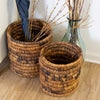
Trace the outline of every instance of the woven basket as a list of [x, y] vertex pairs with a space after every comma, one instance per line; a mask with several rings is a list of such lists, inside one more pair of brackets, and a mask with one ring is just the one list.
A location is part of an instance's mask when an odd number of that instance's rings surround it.
[[39, 57], [40, 71], [40, 75], [41, 87], [44, 92], [50, 95], [55, 96], [65, 96], [69, 95], [74, 92], [75, 89], [77, 88], [79, 81], [80, 74], [82, 62], [83, 56], [82, 58], [82, 53], [81, 49], [77, 46], [63, 42], [59, 42], [57, 43], [52, 43], [48, 45], [44, 48], [41, 50], [40, 59]]
[[[8, 53], [10, 60], [10, 68], [16, 73], [21, 76], [30, 77], [34, 77], [38, 75], [39, 75], [39, 61], [40, 51], [43, 47], [52, 42], [52, 30], [50, 26], [48, 24], [49, 30], [50, 31], [46, 32], [45, 36], [44, 36], [36, 42], [25, 42], [24, 34], [21, 26], [21, 21], [16, 21], [18, 22], [15, 22], [8, 26], [7, 31], [7, 37], [8, 49]], [[32, 21], [31, 19], [32, 25], [32, 32], [34, 32], [36, 34], [40, 32], [40, 30], [42, 30], [47, 23], [43, 22], [43, 21], [35, 19], [33, 19]], [[45, 31], [44, 32], [45, 34]]]

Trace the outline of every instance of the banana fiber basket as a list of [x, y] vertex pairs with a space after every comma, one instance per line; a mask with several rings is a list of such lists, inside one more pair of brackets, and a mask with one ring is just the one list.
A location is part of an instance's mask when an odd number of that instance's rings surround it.
[[65, 96], [69, 95], [74, 92], [78, 85], [80, 76], [81, 67], [83, 59], [82, 54], [82, 53], [81, 49], [77, 46], [70, 44], [69, 44], [65, 42], [57, 42], [59, 43], [55, 42], [57, 43], [52, 43], [48, 45], [41, 50], [40, 59], [39, 57], [40, 69], [40, 77], [41, 87], [44, 92], [50, 95], [55, 96]]
[[[38, 41], [30, 42], [25, 42], [25, 39], [23, 31], [21, 25], [21, 21], [17, 21], [9, 25], [7, 29], [7, 38], [8, 50], [8, 54], [10, 61], [10, 66], [11, 70], [18, 74], [18, 75], [26, 77], [34, 77], [38, 75], [39, 75], [39, 60], [38, 62], [39, 58], [41, 49], [48, 44], [52, 42], [52, 30], [50, 26], [48, 25], [50, 24], [48, 24], [43, 21], [37, 19], [33, 19], [32, 21], [31, 19], [32, 25], [32, 32], [36, 34], [37, 34], [42, 30], [43, 33], [45, 33], [45, 35], [37, 40]], [[45, 31], [44, 29], [45, 27]], [[46, 29], [47, 27], [47, 31]]]

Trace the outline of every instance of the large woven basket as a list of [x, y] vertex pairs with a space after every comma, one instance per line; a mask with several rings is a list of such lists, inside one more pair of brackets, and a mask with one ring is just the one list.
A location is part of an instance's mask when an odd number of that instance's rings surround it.
[[74, 92], [75, 89], [77, 88], [79, 81], [80, 74], [82, 62], [83, 56], [82, 58], [82, 53], [81, 49], [77, 46], [63, 42], [59, 42], [57, 43], [52, 43], [48, 45], [44, 48], [41, 50], [40, 59], [39, 57], [40, 69], [40, 77], [41, 87], [44, 92], [50, 95], [55, 96], [65, 96], [69, 95]]
[[[21, 76], [30, 77], [34, 77], [38, 75], [39, 73], [39, 62], [38, 60], [40, 55], [40, 51], [43, 47], [52, 42], [52, 30], [50, 26], [48, 24], [49, 30], [41, 39], [36, 42], [25, 42], [24, 34], [21, 26], [21, 21], [17, 21], [8, 26], [7, 31], [7, 37], [8, 49], [8, 53], [10, 60], [10, 68], [16, 73]], [[32, 32], [36, 33], [35, 34], [40, 32], [41, 29], [43, 29], [46, 23], [40, 20], [34, 19], [30, 22], [32, 22]]]

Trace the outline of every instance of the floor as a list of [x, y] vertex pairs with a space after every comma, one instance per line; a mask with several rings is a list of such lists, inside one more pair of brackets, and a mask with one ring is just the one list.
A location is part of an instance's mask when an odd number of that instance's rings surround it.
[[100, 65], [96, 64], [92, 64], [92, 63], [85, 62], [82, 67], [81, 76], [79, 85], [77, 89], [72, 95], [65, 97], [54, 97], [47, 95], [41, 91], [40, 86], [39, 88], [40, 84], [39, 77], [33, 78], [31, 79], [30, 77], [29, 79], [20, 77], [18, 76], [9, 69], [9, 65], [7, 63], [6, 66], [8, 66], [1, 71], [0, 72], [0, 100], [100, 100]]

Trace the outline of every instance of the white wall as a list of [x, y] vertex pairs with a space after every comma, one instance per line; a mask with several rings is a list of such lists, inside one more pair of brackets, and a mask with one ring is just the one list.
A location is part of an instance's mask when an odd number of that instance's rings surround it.
[[12, 22], [16, 20], [17, 20], [17, 10], [15, 4], [15, 0], [0, 0], [0, 62], [6, 57], [7, 53], [6, 38], [6, 33], [5, 32], [8, 25]]
[[100, 4], [99, 6], [100, 2], [99, 0], [93, 0], [90, 13], [91, 19], [93, 20], [92, 27], [88, 29], [83, 30], [82, 32], [82, 36], [86, 46], [86, 60], [92, 62], [99, 63], [100, 65]]
[[[100, 1], [98, 0], [93, 0], [93, 1], [90, 14], [91, 14], [91, 19], [93, 19], [94, 20], [93, 27], [92, 27], [89, 29], [81, 30], [81, 34], [86, 46], [86, 60], [89, 61], [93, 62], [100, 63], [100, 29], [99, 31], [100, 23], [100, 16], [99, 12], [100, 6], [99, 7]], [[0, 0], [0, 60], [1, 62], [6, 55], [7, 55], [6, 51], [5, 34], [5, 30], [7, 27], [7, 25], [17, 19], [17, 13], [14, 0]], [[40, 0], [38, 8], [36, 10], [35, 14], [35, 18], [43, 19], [45, 16], [46, 6], [44, 6], [48, 4], [49, 8], [48, 13], [50, 13], [50, 12], [54, 6], [56, 1], [58, 0]], [[60, 32], [56, 34], [54, 34], [54, 40], [56, 41], [60, 41], [63, 36], [65, 32]], [[61, 25], [63, 26], [58, 26], [57, 33], [60, 30], [65, 30], [67, 26], [67, 22], [66, 24]], [[63, 1], [65, 0], [60, 0]], [[63, 3], [62, 1], [61, 3]], [[60, 5], [61, 7], [61, 4]]]

